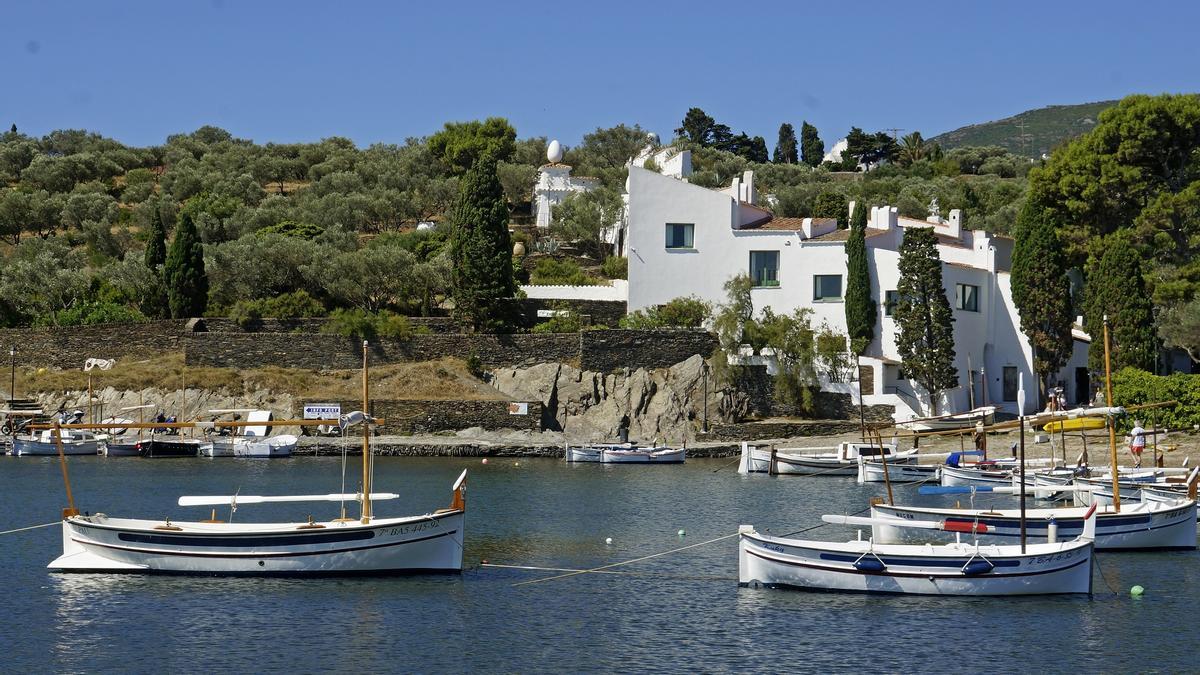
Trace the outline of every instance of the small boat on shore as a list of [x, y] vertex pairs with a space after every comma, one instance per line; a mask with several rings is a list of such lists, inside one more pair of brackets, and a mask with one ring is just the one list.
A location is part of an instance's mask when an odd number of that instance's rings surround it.
[[[739, 586], [867, 593], [972, 596], [994, 596], [1091, 593], [1096, 516], [1089, 514], [1086, 527], [1074, 541], [1020, 545], [986, 545], [958, 541], [947, 544], [881, 544], [868, 538], [841, 543], [774, 537], [758, 534], [751, 525], [742, 525], [739, 531]], [[896, 521], [893, 527], [940, 529], [962, 533], [971, 530], [938, 521]], [[869, 524], [879, 518], [858, 518], [842, 516], [824, 516], [825, 521], [846, 524]]]
[[[290, 457], [298, 442], [297, 437], [289, 434], [270, 436], [273, 413], [267, 410], [247, 409], [209, 410], [216, 415], [247, 413], [247, 421], [255, 424], [242, 427], [240, 434], [224, 433], [207, 436], [210, 445], [200, 448], [200, 456], [209, 457], [236, 457], [259, 458]], [[235, 415], [233, 419], [236, 421], [241, 418]]]
[[[739, 473], [768, 473], [782, 475], [825, 475], [856, 476], [859, 470], [859, 457], [869, 460], [875, 460], [886, 455], [888, 464], [917, 465], [916, 450], [897, 452], [895, 445], [872, 443], [842, 443], [835, 447], [825, 448], [788, 448], [784, 449], [764, 448], [743, 444]], [[815, 450], [830, 450], [833, 452], [811, 452]]]
[[950, 431], [974, 427], [979, 423], [989, 425], [993, 423], [996, 409], [994, 406], [983, 406], [966, 412], [925, 418], [918, 418], [898, 423], [894, 426], [915, 432]]
[[674, 448], [663, 446], [638, 446], [627, 444], [604, 444], [581, 446], [566, 446], [564, 450], [566, 461], [573, 463], [652, 463], [656, 464], [683, 463], [686, 459], [686, 448]]

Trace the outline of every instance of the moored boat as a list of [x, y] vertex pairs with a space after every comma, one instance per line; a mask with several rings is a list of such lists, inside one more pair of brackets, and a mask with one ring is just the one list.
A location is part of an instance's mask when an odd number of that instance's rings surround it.
[[[1140, 503], [1123, 506], [1118, 513], [1110, 509], [1097, 511], [1095, 543], [1098, 550], [1196, 549], [1197, 545], [1196, 502], [1183, 497], [1171, 503]], [[883, 519], [916, 520], [939, 520], [958, 523], [978, 523], [984, 528], [978, 536], [985, 541], [1012, 541], [1020, 538], [1020, 513], [1018, 509], [965, 509], [884, 505], [872, 505], [872, 517], [881, 519], [881, 524], [873, 525], [874, 541], [885, 543], [903, 543], [915, 541], [912, 532], [889, 524]], [[1087, 508], [1078, 507], [1031, 509], [1026, 510], [1026, 532], [1029, 539], [1046, 541], [1052, 519], [1060, 538], [1074, 537], [1082, 532]]]
[[[13, 454], [19, 456], [57, 456], [59, 452], [59, 444], [55, 438], [55, 430], [45, 429], [34, 435], [26, 437], [18, 436], [13, 438]], [[92, 432], [79, 429], [61, 429], [56, 433], [61, 433], [62, 454], [75, 456], [88, 455], [96, 455], [99, 451], [99, 442]]]
[[168, 458], [197, 457], [212, 443], [198, 439], [169, 435], [141, 439], [136, 445], [140, 456], [147, 458]]
[[674, 448], [662, 446], [637, 446], [630, 444], [599, 444], [583, 446], [566, 446], [565, 451], [566, 462], [581, 463], [683, 463], [686, 459], [686, 448]]
[[937, 464], [896, 463], [889, 460], [886, 465], [881, 461], [860, 458], [858, 481], [860, 483], [880, 482], [891, 481], [911, 482], [938, 479], [942, 467]]
[[896, 423], [896, 427], [915, 432], [950, 431], [974, 427], [979, 423], [986, 425], [992, 424], [996, 408], [992, 406], [983, 406], [966, 412], [925, 418], [919, 418]]
[[[962, 542], [939, 545], [882, 544], [863, 539], [840, 543], [772, 537], [759, 534], [751, 526], [743, 525], [739, 531], [739, 585], [849, 592], [926, 595], [1006, 596], [1091, 592], [1093, 542], [1089, 537], [1096, 521], [1092, 517], [1089, 530], [1076, 540], [1052, 543], [1001, 546]], [[847, 517], [830, 522], [850, 522]]]
[[856, 443], [842, 443], [830, 452], [801, 452], [802, 448], [775, 450], [768, 472], [784, 475], [826, 475], [855, 476], [858, 472], [858, 457], [874, 460], [886, 456], [888, 464], [917, 464], [916, 449], [898, 452], [895, 445], [890, 444]]

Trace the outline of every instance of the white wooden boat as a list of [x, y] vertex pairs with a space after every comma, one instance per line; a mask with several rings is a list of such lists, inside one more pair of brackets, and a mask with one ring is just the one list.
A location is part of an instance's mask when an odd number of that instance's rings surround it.
[[885, 482], [885, 474], [888, 481], [909, 482], [938, 479], [942, 467], [937, 464], [895, 463], [889, 459], [886, 466], [882, 461], [859, 459], [858, 483]]
[[[1093, 541], [1087, 536], [1094, 532], [1095, 518], [1088, 519], [1089, 530], [1074, 541], [1029, 544], [1023, 553], [1019, 545], [984, 545], [962, 542], [937, 545], [880, 544], [867, 539], [840, 543], [772, 537], [759, 534], [751, 526], [743, 525], [739, 532], [739, 586], [792, 588], [827, 591], [930, 595], [1003, 596], [1091, 592]], [[842, 517], [830, 522], [872, 521]]]
[[[1197, 548], [1196, 503], [1184, 497], [1172, 503], [1142, 503], [1123, 505], [1120, 511], [1102, 510], [1097, 512], [1096, 544], [1097, 550], [1114, 550], [1193, 549]], [[979, 536], [986, 541], [1012, 542], [1020, 537], [1020, 513], [1018, 509], [989, 510], [880, 505], [873, 505], [872, 518], [925, 521], [936, 520], [958, 523], [977, 523], [983, 526]], [[1072, 537], [1082, 532], [1087, 508], [1079, 507], [1026, 509], [1027, 539], [1045, 541], [1051, 519], [1055, 522], [1060, 539]], [[883, 523], [872, 527], [875, 541], [885, 543], [906, 543], [914, 540], [911, 531]]]
[[799, 452], [803, 448], [775, 450], [773, 461], [773, 473], [784, 475], [828, 475], [855, 476], [858, 472], [858, 460], [860, 456], [869, 459], [874, 459], [886, 455], [888, 463], [907, 464], [917, 465], [916, 449], [898, 452], [895, 445], [889, 444], [855, 443], [842, 443], [830, 452]]
[[765, 446], [753, 445], [742, 441], [740, 460], [738, 470], [738, 474], [761, 473], [769, 473], [772, 462], [773, 446]]
[[142, 439], [137, 436], [126, 435], [120, 436], [114, 434], [103, 440], [103, 454], [110, 457], [140, 456], [140, 452], [138, 446], [138, 442]]
[[245, 437], [237, 439], [233, 447], [235, 457], [264, 458], [290, 457], [299, 439], [293, 435], [284, 434], [262, 438]]
[[[453, 482], [451, 506], [420, 515], [383, 518], [374, 516], [373, 503], [377, 500], [398, 498], [396, 493], [373, 493], [373, 460], [370, 445], [370, 418], [363, 412], [352, 412], [339, 420], [343, 429], [351, 424], [363, 423], [362, 491], [358, 494], [300, 495], [262, 496], [180, 496], [179, 506], [231, 506], [277, 502], [342, 502], [340, 517], [322, 521], [259, 523], [233, 523], [216, 521], [214, 508], [211, 520], [183, 521], [116, 518], [101, 514], [80, 516], [71, 495], [65, 458], [61, 459], [69, 507], [63, 511], [63, 554], [47, 566], [56, 571], [93, 572], [148, 572], [257, 575], [272, 574], [304, 575], [405, 573], [461, 571], [465, 520], [465, 471]], [[367, 342], [363, 343], [363, 409], [368, 407]], [[346, 518], [345, 501], [360, 502], [360, 518]]]
[[683, 463], [686, 458], [686, 448], [674, 448], [662, 446], [637, 446], [630, 444], [598, 444], [585, 446], [566, 446], [565, 453], [566, 462], [616, 463], [653, 463], [657, 464], [674, 463]]
[[992, 406], [983, 406], [966, 412], [926, 418], [919, 418], [897, 423], [897, 427], [916, 432], [943, 431], [949, 431], [974, 427], [981, 422], [985, 425], [992, 425], [996, 408]]
[[[17, 436], [13, 438], [13, 454], [20, 456], [57, 456], [59, 452], [54, 430], [47, 429], [28, 437]], [[99, 451], [99, 441], [92, 432], [79, 429], [61, 429], [62, 441], [62, 454], [67, 455], [97, 455]]]
[[940, 484], [947, 486], [994, 485], [1009, 485], [1012, 481], [1014, 466], [1010, 463], [994, 463], [990, 462], [973, 465], [959, 466], [942, 465], [940, 476]]
[[[388, 518], [342, 519], [286, 523], [231, 523], [111, 518], [103, 514], [70, 516], [63, 521], [63, 554], [47, 566], [53, 570], [67, 572], [147, 572], [266, 575], [274, 574], [311, 575], [369, 573], [461, 572], [465, 515], [465, 470], [454, 484], [452, 506], [422, 515]], [[335, 494], [264, 501], [361, 500], [361, 494]], [[208, 499], [203, 505], [219, 503], [253, 503], [245, 497]], [[371, 501], [399, 495], [371, 494]]]

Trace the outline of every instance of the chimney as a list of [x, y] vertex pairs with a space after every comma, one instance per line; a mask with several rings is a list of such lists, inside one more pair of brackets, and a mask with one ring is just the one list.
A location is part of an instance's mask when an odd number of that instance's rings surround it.
[[847, 217], [851, 220], [844, 224], [848, 227], [853, 222], [856, 202], [852, 200], [848, 204]]
[[960, 238], [962, 234], [962, 215], [960, 209], [954, 209], [949, 212], [948, 224], [949, 226], [948, 230], [951, 237]]
[[745, 196], [744, 201], [752, 204], [756, 202], [756, 192], [754, 182], [754, 175], [752, 170], [746, 170], [743, 175], [744, 190]]

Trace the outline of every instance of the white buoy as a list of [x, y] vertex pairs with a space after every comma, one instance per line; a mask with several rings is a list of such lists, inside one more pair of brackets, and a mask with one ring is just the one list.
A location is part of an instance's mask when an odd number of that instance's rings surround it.
[[611, 537], [609, 537], [605, 539], [606, 546], [607, 545], [611, 545], [613, 541]]
[[483, 458], [482, 460], [482, 464], [486, 464], [488, 463], [488, 459], [487, 458]]
[[678, 536], [683, 537], [686, 535], [685, 530], [681, 528], [681, 529], [678, 530]]

